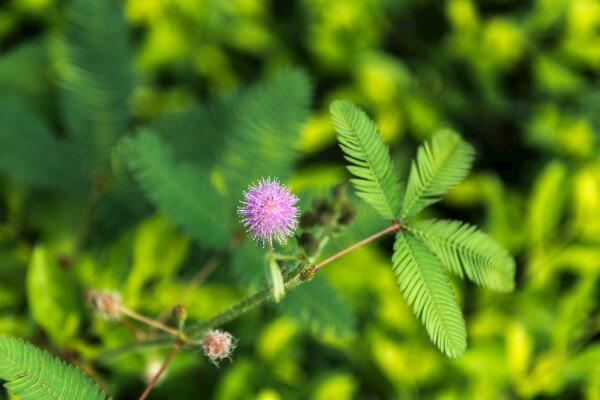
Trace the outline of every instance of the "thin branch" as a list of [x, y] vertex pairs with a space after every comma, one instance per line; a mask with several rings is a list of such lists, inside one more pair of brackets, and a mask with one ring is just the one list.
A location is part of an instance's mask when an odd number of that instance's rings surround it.
[[145, 400], [158, 381], [160, 377], [166, 369], [169, 364], [180, 347], [182, 342], [178, 338], [174, 343], [158, 371], [150, 381], [142, 394], [139, 398], [139, 400]]
[[[217, 268], [221, 263], [227, 251], [221, 251], [210, 258], [197, 272], [188, 283], [174, 302], [176, 304], [183, 304], [193, 290], [204, 282]], [[158, 317], [157, 320], [164, 323], [170, 315], [171, 309], [169, 308], [161, 313]]]
[[[234, 319], [246, 312], [261, 304], [272, 297], [272, 291], [269, 285], [254, 294], [246, 297], [210, 319], [190, 328], [186, 333], [191, 337], [195, 334], [200, 334], [206, 330], [217, 327]], [[399, 231], [403, 226], [396, 220], [391, 226], [364, 239], [356, 243], [315, 265], [311, 268], [321, 268], [327, 264], [357, 248], [377, 239], [391, 232]], [[120, 354], [129, 350], [133, 347], [138, 348], [145, 346], [165, 344], [166, 338], [154, 338], [143, 341], [140, 341], [127, 345], [122, 346], [117, 349], [106, 352], [96, 357], [96, 359], [102, 358], [106, 358]], [[284, 279], [285, 286], [287, 290], [292, 289], [302, 283], [301, 275], [303, 270], [312, 266], [304, 264], [295, 269], [291, 274], [287, 275]], [[188, 341], [188, 344], [194, 344], [194, 341]], [[174, 330], [171, 328], [167, 327], [169, 331]], [[153, 323], [158, 321], [150, 320]]]
[[338, 258], [352, 251], [361, 246], [389, 233], [393, 231], [398, 231], [401, 229], [401, 225], [397, 222], [394, 222], [391, 226], [360, 241], [346, 248], [322, 261], [314, 266], [315, 270], [317, 270], [322, 267], [328, 264]]
[[125, 307], [121, 307], [121, 311], [124, 315], [153, 327], [157, 329], [165, 332], [179, 339], [183, 342], [187, 344], [194, 344], [190, 341], [177, 330], [164, 324], [159, 321], [149, 318]]

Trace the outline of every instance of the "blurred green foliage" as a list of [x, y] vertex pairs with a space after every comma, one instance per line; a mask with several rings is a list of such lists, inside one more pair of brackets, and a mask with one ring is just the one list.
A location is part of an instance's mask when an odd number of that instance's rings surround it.
[[[127, 305], [156, 316], [177, 302], [195, 271], [216, 253], [194, 241], [196, 232], [175, 229], [179, 216], [157, 215], [125, 174], [116, 173], [114, 185], [92, 213], [85, 207], [100, 182], [87, 181], [91, 161], [102, 170], [124, 171], [116, 150], [104, 146], [123, 130], [145, 125], [173, 127], [172, 115], [186, 114], [199, 131], [227, 129], [191, 112], [195, 103], [251, 84], [288, 66], [303, 66], [314, 85], [311, 114], [297, 143], [301, 156], [288, 181], [298, 193], [317, 193], [347, 178], [327, 110], [332, 98], [349, 98], [369, 111], [390, 146], [399, 170], [406, 171], [406, 160], [420, 141], [442, 127], [453, 127], [477, 147], [476, 171], [435, 208], [434, 215], [475, 222], [518, 256], [517, 283], [514, 294], [494, 293], [461, 281], [454, 281], [469, 328], [468, 352], [458, 361], [447, 360], [432, 345], [400, 295], [389, 262], [390, 240], [360, 249], [324, 269], [320, 290], [336, 289], [353, 314], [343, 336], [317, 328], [267, 307], [226, 326], [240, 341], [233, 360], [216, 369], [197, 353], [180, 352], [151, 398], [282, 399], [495, 398], [600, 398], [600, 217], [600, 86], [600, 3], [595, 0], [445, 0], [344, 0], [261, 1], [257, 0], [123, 0], [114, 16], [102, 0], [93, 0], [95, 11], [72, 9], [69, 0], [10, 0], [0, 6], [0, 96], [3, 127], [15, 122], [45, 144], [6, 153], [14, 144], [2, 142], [0, 166], [6, 173], [30, 150], [28, 168], [0, 176], [0, 333], [25, 337], [89, 371], [118, 398], [132, 398], [143, 390], [145, 369], [165, 355], [165, 349], [150, 349], [91, 364], [94, 355], [132, 339], [127, 327], [94, 317], [82, 304], [82, 291], [94, 287], [120, 290]], [[192, 319], [209, 318], [262, 282], [255, 248], [244, 246], [224, 259], [209, 280], [185, 296], [185, 304]], [[356, 223], [329, 251], [377, 231], [379, 222], [360, 204]], [[189, 147], [173, 148], [174, 163], [193, 160], [199, 168], [214, 163], [230, 163], [207, 145], [204, 153], [189, 154]], [[69, 66], [91, 54], [98, 58], [83, 75]], [[119, 40], [120, 14], [124, 16], [131, 46]], [[82, 121], [75, 118], [78, 109], [101, 110]], [[92, 138], [94, 155], [78, 151]], [[98, 35], [79, 36], [82, 28], [97, 29]], [[231, 107], [226, 96], [210, 108]], [[100, 17], [115, 21], [107, 26], [93, 25]], [[79, 138], [76, 145], [66, 145], [66, 138]], [[79, 222], [91, 213], [88, 227]], [[210, 176], [213, 183], [225, 178]]]

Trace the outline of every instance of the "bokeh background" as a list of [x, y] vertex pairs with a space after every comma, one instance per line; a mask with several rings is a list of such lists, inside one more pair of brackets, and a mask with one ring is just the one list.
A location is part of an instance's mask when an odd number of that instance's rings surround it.
[[[240, 340], [234, 358], [215, 369], [199, 352], [180, 352], [151, 398], [158, 399], [427, 399], [600, 399], [600, 81], [600, 2], [593, 0], [341, 0], [128, 0], [115, 2], [125, 18], [136, 82], [127, 106], [132, 128], [260, 80], [288, 67], [301, 67], [315, 86], [310, 115], [298, 144], [301, 154], [289, 184], [298, 192], [323, 189], [348, 180], [327, 110], [331, 100], [344, 97], [362, 106], [374, 118], [402, 171], [418, 145], [441, 127], [453, 127], [478, 149], [474, 172], [429, 213], [476, 223], [510, 250], [517, 260], [516, 291], [504, 295], [460, 281], [454, 282], [468, 325], [468, 350], [460, 360], [449, 360], [437, 351], [399, 293], [390, 265], [391, 238], [362, 248], [322, 270], [329, 283], [338, 290], [354, 316], [353, 329], [340, 335], [318, 332], [268, 305], [226, 326]], [[145, 375], [166, 351], [153, 348], [100, 363], [89, 362], [96, 353], [132, 338], [126, 327], [96, 318], [82, 304], [82, 292], [97, 282], [121, 291], [127, 304], [151, 316], [169, 307], [199, 266], [212, 254], [187, 238], [140, 197], [133, 216], [125, 218], [108, 207], [94, 210], [86, 239], [76, 260], [62, 260], [62, 251], [77, 241], [79, 215], [85, 214], [86, 198], [28, 185], [0, 171], [0, 333], [24, 337], [82, 367], [119, 399], [137, 398], [145, 384]], [[55, 0], [7, 0], [0, 7], [0, 95], [46, 121], [60, 137], [64, 136], [57, 85], [63, 66], [62, 45], [70, 2]], [[232, 271], [233, 261], [227, 256], [208, 280], [191, 292], [184, 302], [194, 319], [207, 318], [248, 292]], [[42, 242], [62, 267], [31, 282], [31, 250]], [[359, 217], [361, 233], [376, 232], [378, 222]], [[37, 301], [46, 312], [52, 321], [43, 321], [30, 310]], [[0, 147], [0, 159], [9, 156]]]

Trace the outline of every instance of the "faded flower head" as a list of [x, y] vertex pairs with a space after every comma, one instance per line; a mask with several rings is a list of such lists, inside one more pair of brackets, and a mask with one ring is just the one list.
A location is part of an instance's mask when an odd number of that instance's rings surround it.
[[87, 296], [88, 302], [92, 308], [106, 318], [115, 320], [120, 318], [121, 310], [122, 302], [120, 294], [117, 292], [101, 291], [93, 289], [88, 291]]
[[230, 333], [217, 329], [215, 330], [211, 330], [205, 333], [202, 339], [202, 346], [204, 354], [211, 360], [211, 362], [217, 366], [219, 361], [225, 358], [229, 358], [232, 353], [235, 349], [236, 345], [234, 337]]
[[255, 240], [260, 240], [264, 243], [272, 244], [274, 238], [281, 244], [285, 243], [288, 236], [292, 235], [293, 231], [297, 225], [297, 218], [298, 210], [295, 205], [298, 199], [288, 188], [282, 185], [277, 180], [269, 179], [262, 179], [256, 184], [250, 187], [244, 194], [244, 198], [242, 206], [238, 210], [244, 224]]

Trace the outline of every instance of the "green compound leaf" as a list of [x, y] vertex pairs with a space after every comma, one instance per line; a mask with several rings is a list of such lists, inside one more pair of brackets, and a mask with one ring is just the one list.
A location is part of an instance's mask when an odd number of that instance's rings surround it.
[[106, 395], [101, 391], [98, 385], [76, 368], [20, 339], [6, 336], [0, 336], [0, 379], [7, 381], [4, 385], [10, 392], [23, 400], [103, 400], [107, 399]]
[[480, 231], [475, 227], [459, 221], [435, 220], [420, 221], [406, 228], [424, 241], [440, 260], [442, 264], [454, 273], [461, 277], [465, 275], [472, 281], [479, 285], [485, 286], [503, 292], [514, 290], [515, 262], [508, 252], [499, 244], [486, 234]]
[[347, 168], [356, 178], [351, 180], [358, 191], [357, 195], [374, 207], [381, 216], [389, 220], [395, 219], [399, 214], [401, 203], [401, 188], [398, 177], [394, 170], [390, 157], [389, 150], [382, 140], [374, 124], [362, 110], [349, 101], [339, 100], [333, 102], [330, 107], [334, 127], [337, 133], [339, 144], [350, 164]]
[[122, 144], [127, 163], [134, 173], [136, 180], [150, 201], [161, 211], [176, 224], [182, 227], [195, 239], [201, 243], [213, 247], [224, 247], [229, 242], [231, 231], [229, 215], [220, 196], [212, 185], [208, 177], [199, 173], [196, 169], [185, 163], [177, 164], [173, 158], [170, 149], [155, 135], [147, 131], [143, 131], [134, 137], [126, 138]]
[[431, 141], [425, 143], [418, 149], [416, 161], [413, 161], [401, 213], [401, 218], [405, 219], [413, 216], [426, 207], [440, 200], [440, 197], [457, 184], [468, 174], [474, 158], [474, 150], [472, 146], [462, 140], [458, 134], [448, 130], [444, 130], [434, 135]]
[[0, 147], [2, 154], [0, 158], [0, 170], [17, 180], [26, 184], [48, 186], [72, 188], [81, 188], [87, 181], [84, 171], [84, 160], [82, 152], [74, 145], [55, 138], [49, 128], [38, 118], [12, 102], [0, 98]]
[[66, 29], [66, 60], [62, 67], [61, 98], [69, 135], [78, 142], [86, 146], [94, 155], [94, 160], [102, 165], [108, 163], [111, 150], [120, 135], [126, 132], [129, 115], [129, 99], [134, 86], [134, 79], [126, 24], [120, 8], [116, 2], [104, 0], [75, 0], [71, 7]]
[[452, 358], [458, 358], [463, 354], [466, 348], [466, 329], [464, 320], [445, 272], [439, 261], [423, 242], [409, 232], [399, 232], [396, 237], [392, 262], [398, 283], [405, 299], [412, 307], [414, 312], [422, 321], [432, 341], [443, 353]]
[[288, 179], [297, 157], [296, 148], [300, 139], [301, 128], [308, 118], [312, 87], [306, 74], [298, 70], [291, 69], [279, 73], [271, 79], [240, 92], [238, 101], [229, 101], [231, 109], [222, 108], [223, 117], [229, 117], [234, 125], [231, 136], [227, 139], [221, 168], [230, 194], [236, 199], [242, 196], [243, 191], [252, 183], [262, 177], [273, 176], [284, 182]]

